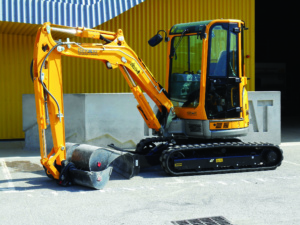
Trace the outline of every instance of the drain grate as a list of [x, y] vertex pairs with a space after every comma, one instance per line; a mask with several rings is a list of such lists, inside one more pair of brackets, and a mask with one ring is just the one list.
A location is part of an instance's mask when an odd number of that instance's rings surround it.
[[178, 221], [173, 221], [171, 222], [175, 225], [234, 225], [231, 223], [225, 218], [221, 216], [217, 216], [219, 217], [213, 217], [201, 218], [193, 219]]

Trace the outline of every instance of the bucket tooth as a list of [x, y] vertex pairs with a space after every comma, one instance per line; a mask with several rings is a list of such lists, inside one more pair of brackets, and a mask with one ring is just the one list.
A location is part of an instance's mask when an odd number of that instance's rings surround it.
[[73, 183], [97, 189], [101, 189], [105, 186], [109, 179], [112, 171], [114, 171], [126, 178], [131, 178], [139, 173], [138, 157], [132, 153], [124, 152], [113, 149], [100, 147], [84, 144], [66, 143], [67, 153], [67, 161], [74, 163], [76, 169], [70, 171]]

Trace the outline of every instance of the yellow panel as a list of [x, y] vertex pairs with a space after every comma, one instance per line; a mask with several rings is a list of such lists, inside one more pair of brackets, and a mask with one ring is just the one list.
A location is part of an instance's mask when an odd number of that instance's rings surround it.
[[23, 23], [13, 22], [0, 21], [0, 33], [9, 34], [25, 35], [30, 36], [35, 36], [40, 25], [34, 24], [27, 24]]
[[0, 79], [0, 139], [9, 139], [24, 138], [24, 134], [22, 130], [22, 94], [29, 94], [33, 93], [33, 85], [30, 78], [30, 66], [33, 49], [33, 45], [35, 38], [34, 36], [27, 36], [7, 34], [0, 34], [0, 66], [1, 70]]
[[[255, 57], [254, 53], [255, 47], [255, 21], [254, 0], [185, 0], [146, 0], [146, 1], [127, 11], [115, 18], [97, 27], [97, 29], [112, 31], [116, 32], [120, 27], [124, 32], [125, 38], [127, 42], [143, 60], [147, 66], [159, 82], [164, 86], [165, 82], [167, 45], [163, 43], [153, 48], [148, 45], [147, 41], [161, 29], [168, 30], [175, 24], [196, 21], [207, 20], [221, 18], [240, 19], [245, 21], [249, 30], [245, 32], [245, 54], [251, 57], [246, 59], [246, 75], [251, 78], [248, 85], [248, 90], [253, 91], [255, 82]], [[22, 130], [22, 94], [26, 94], [33, 93], [33, 87], [29, 75], [30, 61], [31, 63], [35, 35], [29, 36], [36, 27], [25, 24], [17, 24], [11, 25], [0, 21], [0, 66], [1, 70], [0, 81], [0, 139], [24, 138], [24, 134]], [[63, 57], [62, 60], [64, 89], [64, 93], [97, 93], [129, 92], [130, 90], [127, 85], [121, 74], [118, 70], [111, 71], [106, 69], [102, 62], [97, 61]], [[11, 34], [5, 33], [7, 30]], [[17, 32], [21, 29], [21, 33]]]

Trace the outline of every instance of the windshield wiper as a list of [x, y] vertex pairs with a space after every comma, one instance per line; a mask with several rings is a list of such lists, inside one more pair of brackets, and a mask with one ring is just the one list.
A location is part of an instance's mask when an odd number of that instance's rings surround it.
[[177, 58], [176, 51], [179, 46], [179, 45], [182, 40], [185, 33], [189, 31], [189, 28], [186, 28], [182, 33], [180, 38], [178, 42], [177, 42], [175, 47], [173, 48], [172, 55], [173, 57], [175, 54], [175, 60], [177, 60]]

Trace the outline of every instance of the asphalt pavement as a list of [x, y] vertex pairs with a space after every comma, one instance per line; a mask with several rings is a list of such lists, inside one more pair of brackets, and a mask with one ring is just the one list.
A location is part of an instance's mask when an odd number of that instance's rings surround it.
[[111, 179], [103, 190], [92, 190], [88, 188], [79, 186], [63, 187], [57, 185], [55, 181], [50, 179], [46, 176], [40, 163], [39, 152], [23, 150], [23, 141], [5, 142], [0, 142], [0, 224], [67, 224], [89, 224], [106, 225], [133, 224], [146, 225], [155, 224], [171, 225], [173, 221], [181, 221], [176, 224], [190, 224], [182, 221], [187, 220], [193, 221], [198, 218], [208, 218], [221, 216], [227, 219], [232, 225], [300, 225], [300, 128], [290, 124], [282, 129], [282, 142], [280, 146], [283, 150], [284, 158], [282, 165], [275, 170], [266, 171], [194, 176], [171, 177], [165, 174], [159, 166], [143, 170], [135, 177], [128, 180], [116, 174], [112, 175]]

